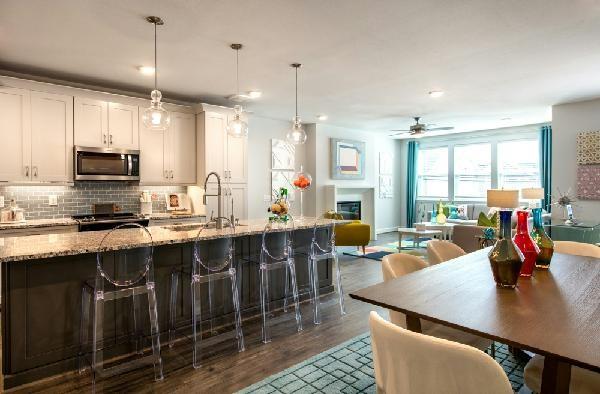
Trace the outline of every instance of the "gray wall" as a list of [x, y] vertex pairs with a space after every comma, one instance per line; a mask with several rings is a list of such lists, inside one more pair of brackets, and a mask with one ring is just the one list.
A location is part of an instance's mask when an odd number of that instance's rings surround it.
[[[576, 137], [579, 132], [600, 130], [600, 99], [567, 104], [556, 105], [552, 107], [553, 147], [553, 163], [552, 196], [558, 195], [558, 188], [563, 193], [571, 189], [571, 196], [577, 196], [577, 180]], [[600, 222], [600, 201], [578, 200], [573, 208], [575, 216], [583, 221], [591, 221]], [[553, 217], [561, 218], [562, 214], [560, 209], [553, 209]]]
[[[123, 212], [129, 212], [140, 213], [139, 195], [143, 189], [158, 194], [158, 200], [153, 202], [153, 212], [166, 212], [164, 193], [175, 192], [185, 193], [187, 188], [176, 186], [144, 186], [132, 185], [116, 182], [97, 183], [93, 182], [79, 182], [72, 186], [0, 186], [0, 196], [4, 196], [5, 206], [9, 206], [11, 199], [15, 199], [19, 207], [25, 210], [26, 219], [40, 219], [63, 218], [75, 215], [92, 213], [92, 203], [115, 203], [120, 206]], [[57, 195], [58, 206], [48, 206], [48, 195]]]

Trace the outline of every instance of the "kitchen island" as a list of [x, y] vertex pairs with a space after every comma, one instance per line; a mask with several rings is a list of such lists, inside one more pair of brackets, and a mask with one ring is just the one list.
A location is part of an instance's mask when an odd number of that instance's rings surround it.
[[[107, 231], [53, 234], [6, 238], [0, 238], [0, 262], [2, 266], [2, 362], [5, 389], [76, 368], [79, 349], [79, 323], [82, 287], [85, 281], [94, 277], [96, 272], [96, 251]], [[182, 225], [149, 227], [154, 247], [154, 269], [161, 340], [165, 345], [168, 326], [168, 309], [171, 272], [191, 268], [194, 242], [201, 224], [186, 223]], [[235, 254], [239, 272], [241, 305], [244, 318], [260, 314], [258, 256], [266, 220], [252, 220], [240, 224], [235, 231]], [[133, 326], [130, 300], [124, 299], [107, 305], [105, 311], [105, 337], [110, 346], [105, 352], [106, 357], [129, 353], [135, 349], [130, 337]], [[324, 244], [334, 224], [342, 222], [324, 219], [306, 218], [294, 222], [294, 249], [299, 290], [306, 289], [309, 283], [306, 254], [316, 225], [318, 238]], [[213, 314], [216, 324], [232, 324], [232, 308], [226, 283], [214, 283]], [[191, 326], [190, 277], [180, 276], [177, 315], [177, 328], [184, 330]], [[108, 250], [129, 249], [149, 245], [136, 229], [124, 229], [118, 240], [106, 246]], [[282, 304], [284, 292], [284, 274], [271, 276], [271, 300], [274, 308]], [[320, 265], [319, 276], [321, 293], [332, 291], [332, 265], [329, 261]], [[224, 237], [224, 230], [204, 229], [200, 239], [204, 247], [210, 248], [211, 241]], [[208, 312], [208, 296], [201, 310]], [[149, 324], [145, 321], [144, 327], [149, 332]], [[207, 312], [202, 320], [210, 319]]]

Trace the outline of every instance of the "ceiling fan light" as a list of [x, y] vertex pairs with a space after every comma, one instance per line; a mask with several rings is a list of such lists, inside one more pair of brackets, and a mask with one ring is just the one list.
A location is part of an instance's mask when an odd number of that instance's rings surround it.
[[254, 90], [252, 91], [248, 91], [247, 94], [248, 98], [253, 99], [257, 99], [261, 97], [262, 96], [262, 92], [260, 91]]
[[444, 95], [444, 93], [443, 91], [435, 90], [434, 91], [430, 91], [429, 94], [431, 98], [438, 98]]

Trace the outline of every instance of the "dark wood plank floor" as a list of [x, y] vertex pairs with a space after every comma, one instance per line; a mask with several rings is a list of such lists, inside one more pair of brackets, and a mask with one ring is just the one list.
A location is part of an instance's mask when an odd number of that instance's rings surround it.
[[[273, 341], [265, 346], [260, 340], [260, 319], [244, 320], [244, 331], [246, 342], [246, 352], [238, 353], [234, 339], [211, 344], [204, 352], [202, 368], [194, 369], [191, 365], [191, 343], [182, 339], [172, 349], [163, 344], [164, 382], [153, 382], [153, 368], [144, 368], [101, 381], [97, 386], [97, 392], [160, 393], [227, 393], [239, 390], [358, 335], [368, 331], [368, 313], [376, 307], [345, 297], [347, 315], [340, 317], [336, 294], [322, 296], [322, 324], [318, 326], [313, 325], [310, 304], [306, 302], [302, 304], [304, 330], [300, 333], [295, 333], [295, 321], [291, 311], [284, 315], [279, 312], [272, 331]], [[382, 281], [380, 262], [371, 260], [340, 255], [341, 266], [345, 293]], [[34, 393], [51, 392], [70, 393], [91, 391], [91, 382], [89, 374], [69, 373], [10, 390], [11, 393]], [[397, 240], [395, 233], [379, 235], [378, 245]], [[387, 317], [387, 311], [378, 310]]]

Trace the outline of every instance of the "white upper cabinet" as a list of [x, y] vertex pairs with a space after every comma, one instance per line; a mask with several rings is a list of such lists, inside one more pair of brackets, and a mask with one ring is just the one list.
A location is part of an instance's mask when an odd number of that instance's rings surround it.
[[196, 184], [196, 139], [195, 118], [193, 114], [171, 112], [171, 125], [167, 131], [155, 131], [146, 129], [140, 119], [140, 170], [141, 182], [145, 184]]
[[138, 107], [136, 106], [110, 102], [80, 97], [76, 97], [74, 107], [74, 136], [75, 144], [79, 146], [115, 148], [124, 149], [139, 149], [138, 111]]
[[[237, 138], [228, 135], [226, 131], [228, 115], [221, 112], [206, 111], [197, 115], [198, 133], [198, 155], [199, 159], [198, 172], [198, 176], [199, 182], [203, 183], [203, 181], [210, 172], [217, 172], [221, 177], [223, 182], [240, 183], [247, 183], [247, 138]], [[211, 178], [210, 182], [216, 182], [215, 178]]]
[[29, 90], [4, 87], [0, 87], [0, 129], [2, 137], [2, 152], [0, 155], [0, 181], [15, 182], [29, 180], [31, 173], [30, 163], [31, 159], [31, 151], [30, 147], [31, 135], [30, 94]]
[[73, 180], [73, 97], [32, 91], [31, 98], [31, 181], [44, 181], [65, 182]]
[[120, 104], [112, 102], [108, 104], [108, 146], [112, 148], [131, 149], [139, 149], [138, 106]]
[[74, 139], [75, 145], [89, 147], [108, 147], [108, 102], [80, 97], [75, 97], [74, 102]]
[[196, 124], [194, 115], [185, 113], [171, 112], [171, 125], [167, 133], [170, 137], [170, 176], [172, 181], [179, 184], [196, 184]]

